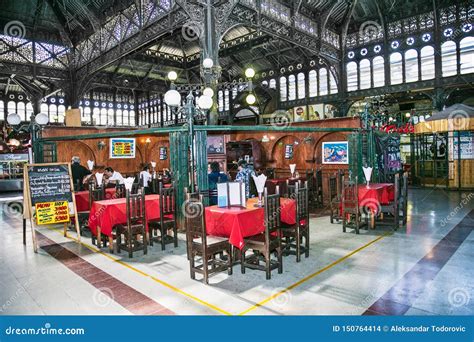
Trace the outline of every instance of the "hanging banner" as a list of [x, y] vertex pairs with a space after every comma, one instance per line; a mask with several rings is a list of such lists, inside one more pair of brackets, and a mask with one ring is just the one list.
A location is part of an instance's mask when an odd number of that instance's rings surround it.
[[135, 138], [110, 138], [110, 153], [109, 157], [112, 159], [131, 158], [135, 158], [136, 147], [136, 143]]
[[70, 219], [69, 214], [69, 207], [67, 201], [58, 201], [56, 202], [52, 202], [36, 203], [35, 205], [36, 221], [37, 225], [55, 224], [58, 223], [69, 222]]

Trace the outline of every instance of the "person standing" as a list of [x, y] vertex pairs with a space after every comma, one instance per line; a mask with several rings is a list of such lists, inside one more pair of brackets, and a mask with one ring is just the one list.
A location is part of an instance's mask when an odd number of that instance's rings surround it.
[[80, 158], [77, 156], [73, 156], [71, 162], [71, 168], [73, 183], [76, 188], [77, 191], [84, 190], [83, 184], [83, 180], [86, 176], [91, 174], [91, 171], [90, 171], [85, 167], [80, 164]]
[[208, 175], [209, 191], [210, 191], [209, 204], [212, 205], [216, 205], [217, 203], [217, 184], [220, 183], [227, 182], [228, 178], [226, 174], [220, 172], [220, 167], [218, 162], [215, 161], [210, 164], [210, 167], [211, 171]]
[[245, 182], [246, 196], [248, 199], [250, 196], [250, 180], [252, 175], [256, 175], [254, 170], [248, 166], [247, 162], [244, 160], [240, 160], [238, 163], [238, 172], [235, 180], [241, 182]]

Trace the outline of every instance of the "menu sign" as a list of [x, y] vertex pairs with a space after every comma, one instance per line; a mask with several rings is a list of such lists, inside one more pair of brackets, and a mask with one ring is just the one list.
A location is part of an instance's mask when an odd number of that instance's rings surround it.
[[33, 206], [37, 203], [46, 202], [65, 201], [72, 202], [71, 179], [67, 163], [62, 165], [49, 165], [42, 166], [38, 165], [32, 166], [28, 166], [29, 190], [31, 199], [31, 203]]
[[135, 158], [136, 143], [135, 138], [110, 138], [110, 158]]
[[36, 221], [38, 225], [53, 224], [65, 222], [69, 222], [69, 209], [67, 201], [58, 201], [56, 202], [36, 203], [35, 207], [36, 217]]

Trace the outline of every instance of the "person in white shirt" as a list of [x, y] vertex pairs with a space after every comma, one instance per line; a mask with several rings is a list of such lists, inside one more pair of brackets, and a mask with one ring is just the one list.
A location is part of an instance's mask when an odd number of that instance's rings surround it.
[[105, 170], [105, 174], [108, 178], [108, 182], [110, 183], [111, 182], [122, 184], [124, 184], [124, 179], [122, 175], [118, 172], [113, 170], [111, 167], [107, 167]]
[[150, 168], [149, 164], [147, 164], [140, 173], [139, 177], [143, 182], [143, 186], [145, 189], [145, 191], [147, 191], [149, 187], [149, 184], [152, 178], [152, 176], [150, 172]]

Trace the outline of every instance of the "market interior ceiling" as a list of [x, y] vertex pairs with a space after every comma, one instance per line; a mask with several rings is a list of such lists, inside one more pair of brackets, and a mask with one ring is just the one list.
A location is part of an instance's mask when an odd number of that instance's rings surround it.
[[[144, 0], [1, 0], [0, 27], [4, 27], [14, 21], [19, 21], [25, 28], [25, 39], [56, 44], [72, 49], [96, 32], [116, 14], [134, 4], [143, 8], [154, 2], [156, 10], [168, 6], [188, 6], [184, 3], [195, 4], [195, 1]], [[166, 76], [169, 70], [177, 70], [179, 75], [178, 83], [193, 84], [200, 82], [199, 58], [192, 59], [191, 56], [199, 56], [201, 49], [198, 39], [193, 39], [183, 34], [182, 28], [174, 28], [145, 45], [108, 64], [94, 75], [94, 81], [97, 85], [149, 89], [166, 86]], [[302, 13], [325, 27], [342, 36], [360, 29], [360, 25], [371, 20], [380, 23], [387, 22], [434, 10], [434, 6], [441, 7], [453, 2], [448, 0], [302, 0], [296, 1], [282, 0], [277, 2], [292, 9], [293, 13]], [[279, 69], [290, 64], [304, 63], [317, 58], [324, 58], [305, 48], [267, 33], [257, 32], [255, 28], [243, 26], [237, 26], [228, 30], [222, 39], [219, 62], [222, 67], [221, 82], [229, 82], [242, 76], [246, 67], [250, 65], [259, 72]], [[0, 88], [13, 90], [22, 86], [10, 80], [11, 71], [0, 68]], [[39, 86], [54, 91], [56, 87], [43, 77], [23, 77], [24, 82], [35, 80]], [[74, 57], [69, 57], [67, 65], [71, 70], [75, 70]], [[214, 1], [215, 7], [230, 1]], [[237, 44], [225, 44], [235, 40]]]

